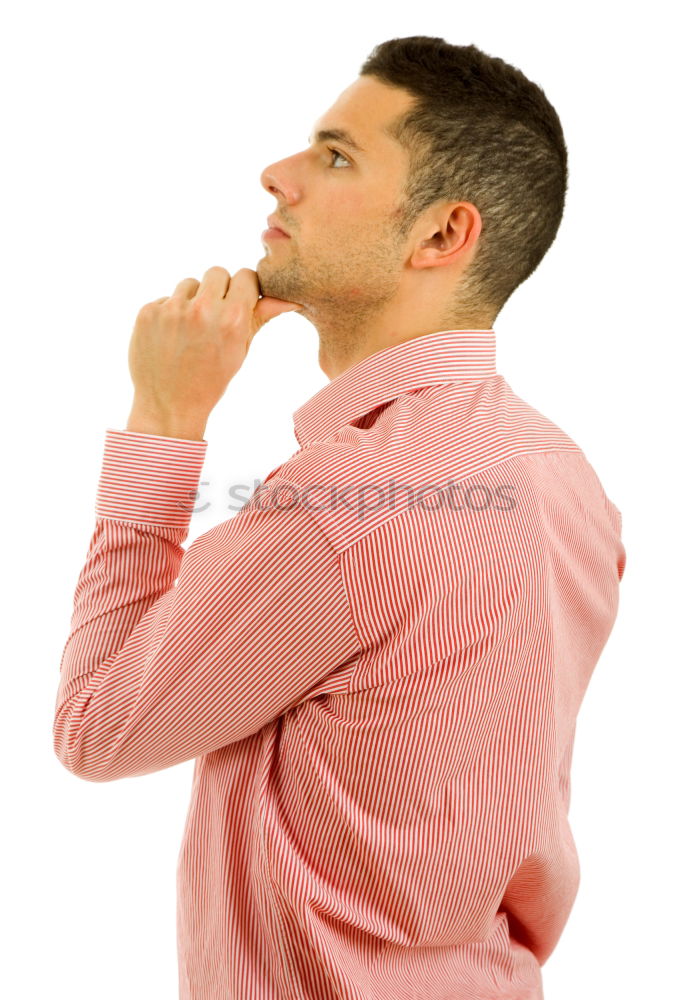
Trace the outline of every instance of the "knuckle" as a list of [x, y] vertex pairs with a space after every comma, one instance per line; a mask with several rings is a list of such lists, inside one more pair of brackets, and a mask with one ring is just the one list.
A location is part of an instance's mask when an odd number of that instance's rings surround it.
[[225, 312], [225, 319], [228, 324], [237, 324], [244, 319], [246, 308], [244, 304], [239, 302], [231, 302]]
[[203, 328], [208, 326], [212, 316], [210, 304], [203, 299], [194, 299], [189, 303], [187, 314], [187, 318], [190, 323], [194, 324], [196, 328]]

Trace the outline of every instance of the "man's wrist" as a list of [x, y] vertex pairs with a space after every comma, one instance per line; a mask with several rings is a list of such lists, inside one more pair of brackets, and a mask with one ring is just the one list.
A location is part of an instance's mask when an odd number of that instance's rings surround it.
[[207, 421], [202, 421], [197, 418], [158, 414], [144, 407], [137, 405], [133, 405], [127, 423], [126, 430], [138, 433], [169, 437], [186, 440], [192, 440], [203, 441]]

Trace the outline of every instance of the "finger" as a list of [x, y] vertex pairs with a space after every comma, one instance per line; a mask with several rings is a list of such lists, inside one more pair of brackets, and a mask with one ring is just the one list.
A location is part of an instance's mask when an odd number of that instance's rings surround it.
[[198, 296], [203, 294], [208, 295], [213, 298], [224, 298], [231, 280], [231, 276], [227, 270], [220, 266], [214, 266], [207, 269], [204, 274], [202, 281], [197, 291]]
[[186, 298], [191, 298], [195, 295], [200, 283], [195, 278], [186, 278], [178, 283], [171, 297]]
[[274, 297], [263, 297], [259, 301], [255, 309], [255, 316], [259, 326], [262, 326], [270, 320], [286, 312], [295, 311], [303, 308], [300, 304], [278, 299]]
[[257, 273], [253, 270], [248, 268], [241, 268], [232, 277], [225, 296], [225, 301], [241, 301], [248, 305], [250, 309], [254, 308], [260, 295], [260, 291]]

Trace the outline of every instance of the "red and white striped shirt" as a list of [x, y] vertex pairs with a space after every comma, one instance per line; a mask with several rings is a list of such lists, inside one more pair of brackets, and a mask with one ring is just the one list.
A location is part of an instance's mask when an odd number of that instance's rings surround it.
[[64, 648], [53, 730], [56, 755], [68, 771], [91, 782], [141, 775], [195, 758], [191, 799], [176, 871], [180, 1000], [542, 1000], [541, 967], [556, 945], [576, 897], [580, 868], [567, 816], [575, 721], [588, 681], [614, 624], [625, 558], [620, 516], [581, 449], [560, 428], [516, 395], [497, 371], [494, 330], [445, 330], [377, 351], [334, 378], [293, 414], [299, 450], [269, 474], [240, 511], [183, 547], [208, 443], [108, 429], [96, 504], [96, 526], [76, 588], [70, 633]]

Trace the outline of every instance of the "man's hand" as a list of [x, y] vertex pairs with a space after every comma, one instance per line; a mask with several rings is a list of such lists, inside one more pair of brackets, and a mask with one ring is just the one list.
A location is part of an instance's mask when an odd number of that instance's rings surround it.
[[201, 283], [190, 277], [179, 282], [172, 296], [158, 299], [144, 305], [138, 314], [130, 342], [128, 360], [135, 391], [131, 421], [143, 419], [143, 426], [162, 426], [175, 435], [178, 428], [204, 429], [210, 413], [245, 360], [252, 340], [261, 327], [279, 314], [301, 308], [299, 304], [271, 297], [261, 297], [256, 272], [245, 267], [232, 276], [223, 267], [215, 266], [206, 270]]

